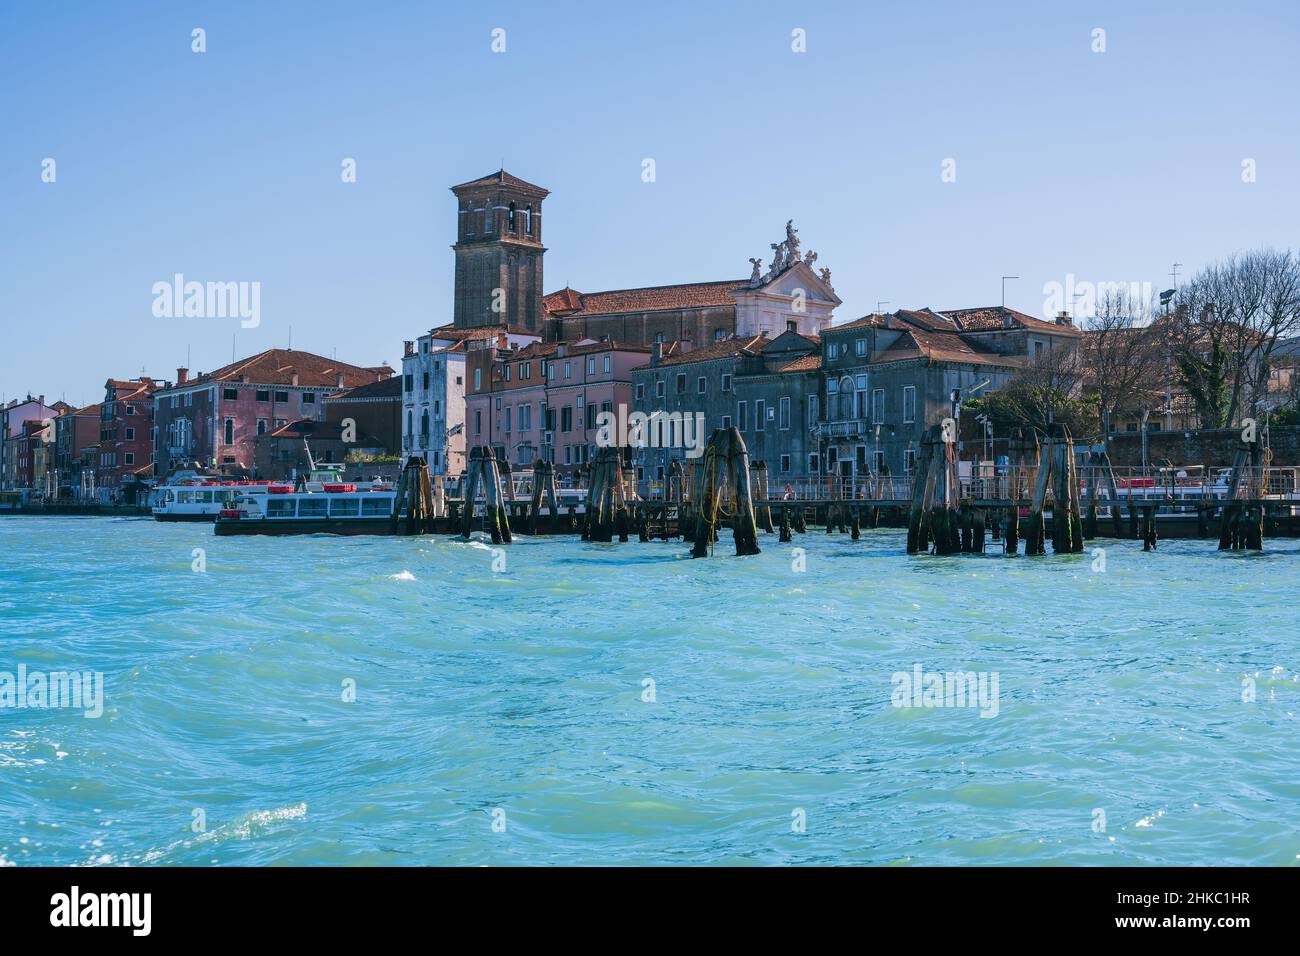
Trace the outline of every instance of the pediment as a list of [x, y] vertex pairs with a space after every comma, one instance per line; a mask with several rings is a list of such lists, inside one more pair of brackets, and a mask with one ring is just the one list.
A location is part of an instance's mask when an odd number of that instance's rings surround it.
[[817, 272], [802, 261], [792, 264], [776, 275], [767, 279], [756, 287], [747, 287], [736, 291], [738, 295], [755, 294], [788, 298], [794, 297], [798, 290], [802, 290], [808, 299], [829, 303], [836, 307], [843, 301], [837, 296], [833, 288], [825, 282]]

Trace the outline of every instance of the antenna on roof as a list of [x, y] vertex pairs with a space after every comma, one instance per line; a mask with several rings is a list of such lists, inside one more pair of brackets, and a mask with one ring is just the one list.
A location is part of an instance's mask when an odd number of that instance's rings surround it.
[[1021, 277], [1015, 276], [1002, 276], [1001, 278], [1002, 296], [1001, 307], [1005, 309], [1005, 283], [1008, 279], [1017, 280]]
[[292, 327], [293, 326], [289, 325], [288, 330], [288, 350], [292, 350]]

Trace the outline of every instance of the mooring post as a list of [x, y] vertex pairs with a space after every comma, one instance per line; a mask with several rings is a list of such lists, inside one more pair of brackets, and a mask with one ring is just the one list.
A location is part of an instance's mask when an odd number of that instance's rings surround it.
[[788, 543], [792, 541], [790, 507], [787, 505], [781, 508], [781, 518], [779, 532], [779, 541], [783, 543]]
[[461, 535], [463, 539], [468, 540], [471, 536], [475, 505], [475, 499], [480, 481], [480, 475], [482, 468], [482, 457], [484, 449], [480, 446], [474, 446], [469, 451], [466, 475], [462, 483], [462, 522]]

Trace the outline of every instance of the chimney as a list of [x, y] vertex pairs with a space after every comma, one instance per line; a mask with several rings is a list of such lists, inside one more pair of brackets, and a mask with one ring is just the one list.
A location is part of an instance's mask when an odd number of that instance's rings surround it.
[[1003, 329], [1011, 329], [1013, 325], [1012, 317], [1009, 311], [1003, 309], [1002, 324]]
[[567, 354], [567, 343], [559, 342], [557, 349], [557, 358], [565, 358]]
[[[342, 371], [339, 371], [336, 376], [336, 386], [342, 389], [344, 382], [344, 375]], [[296, 377], [295, 375], [295, 385], [296, 383]]]
[[663, 342], [656, 341], [652, 346], [650, 364], [653, 368], [661, 363], [663, 356]]
[[1071, 326], [1073, 325], [1070, 314], [1066, 311], [1062, 311], [1057, 314], [1055, 320], [1056, 324], [1062, 326]]
[[292, 376], [291, 381], [292, 386], [299, 386], [299, 374], [295, 372]]

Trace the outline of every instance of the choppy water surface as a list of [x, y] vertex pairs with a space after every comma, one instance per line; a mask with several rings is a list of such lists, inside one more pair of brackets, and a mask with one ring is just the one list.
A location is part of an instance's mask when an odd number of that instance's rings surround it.
[[[1297, 676], [1297, 542], [1269, 541], [1266, 555], [1216, 554], [1211, 542], [1167, 541], [1152, 555], [1133, 542], [1105, 542], [1105, 571], [1093, 571], [1095, 557], [905, 557], [901, 532], [796, 536], [807, 570], [772, 536], [760, 536], [761, 557], [734, 559], [726, 535], [714, 560], [689, 561], [683, 543], [589, 545], [573, 540], [516, 538], [497, 573], [489, 544], [442, 538], [221, 538], [206, 525], [172, 526], [141, 519], [0, 517], [0, 669], [103, 671], [105, 713], [0, 708], [0, 861], [16, 864], [991, 864], [1294, 864], [1300, 861], [1300, 680]], [[1000, 706], [991, 719], [970, 708], [894, 708], [892, 675], [920, 664], [928, 671], [997, 672]], [[193, 572], [193, 548], [206, 549], [206, 573]], [[345, 681], [356, 681], [356, 702], [344, 701]]]

